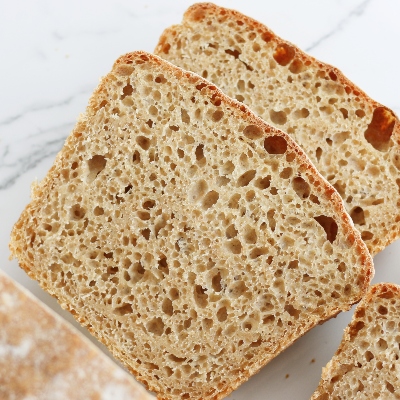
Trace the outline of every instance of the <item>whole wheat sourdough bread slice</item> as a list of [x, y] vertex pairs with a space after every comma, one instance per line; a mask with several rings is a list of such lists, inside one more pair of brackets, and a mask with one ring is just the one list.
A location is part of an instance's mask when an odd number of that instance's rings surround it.
[[400, 287], [392, 284], [378, 284], [371, 287], [367, 295], [356, 308], [352, 321], [346, 329], [340, 346], [332, 359], [323, 370], [322, 376], [319, 386], [311, 398], [315, 400], [366, 399], [400, 399], [400, 366], [399, 362], [400, 352]]
[[155, 398], [147, 393], [132, 377], [115, 364], [87, 339], [26, 290], [0, 271], [0, 399], [5, 400], [37, 399], [44, 400], [78, 400], [87, 399], [110, 400], [150, 400]]
[[319, 174], [301, 149], [284, 133], [267, 125], [243, 105], [227, 97], [212, 84], [155, 56], [139, 52], [120, 57], [93, 95], [85, 113], [68, 139], [47, 176], [33, 191], [33, 198], [13, 229], [11, 247], [21, 266], [100, 340], [144, 383], [162, 399], [221, 399], [308, 330], [358, 301], [366, 290], [373, 273], [371, 257], [345, 211], [339, 195]]
[[290, 134], [303, 148], [319, 171], [337, 190], [344, 200], [346, 207], [373, 256], [400, 236], [400, 196], [399, 192], [400, 176], [400, 124], [393, 112], [371, 99], [351, 82], [337, 69], [321, 62], [306, 54], [292, 44], [281, 39], [262, 24], [235, 11], [206, 3], [194, 5], [187, 10], [181, 24], [168, 28], [161, 37], [155, 53], [180, 67], [193, 71], [215, 83], [223, 92], [247, 105], [257, 114], [266, 121]]

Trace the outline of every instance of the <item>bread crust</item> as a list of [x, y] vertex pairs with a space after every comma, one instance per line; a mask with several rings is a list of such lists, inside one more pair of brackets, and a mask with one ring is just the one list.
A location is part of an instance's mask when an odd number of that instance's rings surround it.
[[[365, 92], [352, 82], [337, 68], [331, 65], [322, 62], [304, 52], [292, 43], [281, 38], [264, 25], [250, 17], [246, 16], [235, 10], [220, 7], [212, 3], [198, 3], [189, 7], [184, 14], [181, 25], [175, 25], [168, 28], [163, 32], [155, 49], [155, 54], [180, 65], [180, 62], [172, 56], [169, 56], [169, 51], [165, 49], [165, 45], [171, 47], [170, 43], [176, 35], [181, 27], [192, 29], [192, 24], [210, 16], [220, 16], [225, 21], [240, 21], [240, 24], [248, 25], [249, 29], [268, 36], [268, 42], [275, 43], [279, 46], [287, 46], [294, 49], [296, 58], [300, 60], [305, 64], [311, 64], [326, 72], [328, 76], [332, 76], [334, 81], [340, 83], [347, 93], [352, 93], [360, 99], [360, 103], [365, 102], [374, 109], [384, 109], [394, 120], [394, 126], [391, 135], [391, 139], [393, 142], [393, 148], [390, 162], [398, 171], [400, 156], [400, 120], [393, 111], [369, 97]], [[376, 243], [366, 242], [372, 257], [400, 237], [400, 214], [399, 209], [396, 205], [390, 214], [396, 213], [393, 218], [396, 222], [390, 224], [390, 230], [385, 234], [381, 232], [379, 227], [375, 228], [374, 237]], [[378, 221], [377, 226], [382, 222], [387, 223], [387, 217], [385, 214], [382, 221]], [[347, 211], [350, 213], [353, 203], [351, 202]], [[365, 229], [365, 226], [357, 226], [358, 229]], [[302, 142], [298, 141], [301, 147]], [[400, 198], [397, 196], [397, 203]], [[234, 71], [232, 78], [234, 81]], [[356, 203], [353, 208], [357, 207]]]
[[[338, 194], [320, 174], [309, 160], [304, 152], [287, 134], [268, 125], [242, 104], [226, 96], [216, 86], [195, 74], [181, 69], [158, 57], [141, 51], [123, 55], [115, 62], [112, 71], [102, 81], [91, 98], [85, 115], [81, 117], [66, 143], [78, 145], [83, 132], [95, 114], [104, 98], [103, 93], [107, 93], [107, 85], [113, 80], [115, 75], [124, 75], [129, 73], [131, 64], [147, 64], [150, 70], [160, 68], [180, 80], [184, 80], [195, 86], [200, 88], [202, 96], [209, 98], [218, 98], [222, 104], [236, 110], [237, 118], [243, 118], [246, 122], [256, 126], [263, 132], [264, 137], [283, 137], [287, 144], [288, 152], [294, 154], [304, 174], [313, 177], [314, 185], [322, 188], [325, 198], [329, 200], [335, 215], [343, 230], [343, 234], [352, 244], [360, 267], [358, 292], [353, 301], [341, 304], [338, 308], [327, 307], [322, 318], [311, 325], [291, 333], [290, 337], [276, 349], [273, 355], [265, 356], [249, 368], [243, 369], [239, 377], [217, 393], [211, 396], [204, 394], [204, 398], [220, 399], [224, 397], [244, 382], [275, 356], [289, 346], [298, 338], [303, 335], [314, 325], [335, 316], [341, 311], [349, 309], [353, 303], [358, 301], [366, 291], [374, 273], [372, 259], [358, 231], [354, 229], [353, 224], [344, 208], [342, 200]], [[13, 256], [18, 258], [21, 266], [31, 277], [38, 280], [41, 286], [57, 297], [63, 308], [68, 309], [80, 323], [86, 326], [91, 325], [91, 321], [77, 309], [69, 303], [68, 297], [61, 291], [57, 291], [47, 286], [47, 282], [41, 278], [40, 272], [34, 264], [40, 264], [40, 255], [32, 252], [32, 238], [26, 224], [35, 217], [35, 211], [46, 197], [50, 196], [62, 169], [68, 163], [62, 150], [58, 155], [54, 165], [42, 182], [33, 190], [32, 201], [26, 208], [12, 231], [10, 247]], [[112, 339], [89, 326], [90, 331], [113, 352], [116, 357], [121, 359], [121, 355]], [[151, 376], [142, 375], [130, 365], [127, 367], [152, 391], [159, 391]], [[159, 393], [157, 398], [166, 400], [172, 397]]]

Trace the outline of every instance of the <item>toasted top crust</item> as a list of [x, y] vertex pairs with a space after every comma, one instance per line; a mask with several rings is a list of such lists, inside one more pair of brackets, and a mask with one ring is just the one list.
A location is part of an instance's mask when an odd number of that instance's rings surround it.
[[86, 338], [74, 329], [17, 283], [0, 271], [0, 398], [4, 400], [36, 399], [47, 400], [97, 399], [102, 400], [113, 400], [117, 398], [123, 400], [150, 400], [155, 398], [146, 393], [144, 389], [119, 367], [110, 360]]
[[320, 172], [335, 188], [344, 199], [346, 208], [373, 256], [400, 236], [399, 222], [400, 218], [399, 172], [400, 164], [400, 125], [395, 113], [373, 100], [349, 80], [337, 69], [306, 54], [292, 44], [280, 38], [262, 24], [236, 11], [223, 8], [210, 3], [200, 3], [192, 6], [186, 11], [181, 25], [172, 26], [164, 31], [155, 50], [156, 54], [181, 67], [196, 72], [219, 86], [223, 92], [247, 105], [262, 118], [290, 134], [302, 147]]
[[313, 395], [311, 400], [324, 400], [388, 398], [400, 398], [400, 371], [399, 367], [400, 349], [400, 286], [387, 283], [373, 285], [365, 297], [356, 308], [352, 321], [346, 329], [341, 343], [333, 358], [323, 370], [322, 376], [319, 386]]
[[359, 301], [367, 289], [373, 274], [372, 258], [345, 211], [340, 197], [316, 170], [299, 146], [286, 134], [266, 124], [245, 106], [229, 98], [211, 83], [150, 54], [135, 51], [120, 58], [95, 92], [85, 113], [68, 139], [47, 176], [34, 190], [32, 199], [13, 229], [10, 248], [20, 265], [97, 337], [142, 381], [162, 399], [221, 399], [309, 329]]

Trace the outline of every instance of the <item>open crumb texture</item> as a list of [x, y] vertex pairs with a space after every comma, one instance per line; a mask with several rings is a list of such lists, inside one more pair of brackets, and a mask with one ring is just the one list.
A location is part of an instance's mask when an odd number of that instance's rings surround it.
[[365, 293], [373, 274], [372, 259], [344, 209], [340, 196], [320, 175], [303, 152], [288, 135], [266, 124], [243, 105], [227, 97], [211, 83], [149, 54], [137, 52], [121, 57], [93, 95], [87, 110], [78, 123], [45, 179], [33, 189], [33, 198], [14, 228], [10, 246], [20, 265], [97, 337], [144, 383], [162, 399], [221, 399], [312, 327], [350, 307]]
[[292, 44], [280, 38], [262, 24], [235, 11], [219, 7], [208, 2], [192, 5], [186, 12], [182, 24], [168, 28], [161, 37], [155, 53], [180, 67], [193, 71], [216, 84], [226, 94], [249, 106], [254, 112], [266, 121], [290, 134], [303, 149], [320, 172], [335, 188], [343, 199], [347, 210], [373, 256], [399, 237], [400, 207], [400, 122], [392, 111], [371, 99], [344, 76], [338, 69], [323, 63], [306, 54]]

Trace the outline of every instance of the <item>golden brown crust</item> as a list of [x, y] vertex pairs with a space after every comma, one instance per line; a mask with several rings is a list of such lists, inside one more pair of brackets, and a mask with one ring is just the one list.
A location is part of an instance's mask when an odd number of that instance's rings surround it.
[[[347, 78], [343, 74], [340, 70], [328, 64], [319, 61], [313, 57], [307, 54], [291, 43], [277, 36], [263, 24], [234, 10], [217, 6], [211, 3], [197, 3], [188, 8], [183, 17], [182, 25], [192, 30], [192, 25], [200, 22], [210, 16], [216, 16], [222, 25], [226, 21], [230, 21], [237, 22], [241, 25], [247, 25], [251, 31], [255, 31], [264, 37], [266, 42], [270, 43], [274, 43], [279, 47], [287, 48], [294, 52], [296, 59], [300, 60], [305, 64], [311, 64], [316, 66], [321, 70], [326, 71], [326, 74], [334, 81], [340, 83], [347, 93], [350, 93], [360, 99], [360, 103], [365, 102], [372, 108], [385, 110], [395, 122], [391, 134], [391, 138], [395, 147], [392, 151], [391, 159], [390, 163], [399, 170], [400, 162], [400, 122], [394, 112], [372, 99], [363, 91]], [[369, 229], [369, 225], [357, 226], [360, 230], [365, 230], [365, 239], [370, 252], [373, 256], [379, 252], [395, 240], [400, 237], [400, 227], [398, 223], [400, 220], [400, 213], [395, 205], [395, 200], [389, 199], [393, 204], [393, 208], [390, 212], [395, 223], [390, 223], [390, 228], [385, 230], [380, 227], [381, 223], [387, 224], [388, 217], [382, 213], [380, 221], [378, 216], [373, 228]], [[180, 26], [176, 25], [166, 29], [160, 38], [155, 50], [155, 53], [179, 65], [180, 61], [169, 55], [171, 47], [171, 43], [179, 30]], [[350, 202], [348, 210], [349, 214], [354, 209], [360, 204]], [[370, 237], [371, 233], [374, 239], [374, 244]], [[182, 64], [185, 65], [186, 60], [182, 60]], [[190, 66], [189, 60], [186, 67]], [[304, 145], [300, 140], [300, 145]], [[285, 65], [284, 61], [281, 65]]]
[[[203, 98], [217, 100], [226, 109], [232, 109], [236, 119], [256, 127], [262, 132], [263, 138], [274, 137], [282, 137], [287, 145], [287, 153], [296, 164], [301, 174], [309, 180], [313, 188], [318, 188], [318, 193], [322, 193], [321, 198], [328, 206], [329, 211], [336, 217], [343, 236], [354, 253], [354, 263], [358, 268], [354, 273], [358, 278], [356, 293], [341, 302], [327, 305], [321, 312], [318, 320], [315, 316], [305, 325], [292, 330], [289, 336], [270, 353], [265, 355], [248, 367], [243, 367], [241, 373], [236, 375], [224, 387], [220, 388], [218, 394], [206, 394], [205, 398], [221, 399], [255, 373], [271, 359], [305, 333], [314, 325], [332, 317], [342, 310], [346, 310], [364, 294], [373, 275], [373, 267], [372, 260], [359, 234], [354, 228], [350, 219], [344, 209], [341, 198], [312, 165], [303, 151], [288, 135], [268, 125], [250, 111], [247, 107], [223, 94], [218, 88], [197, 75], [183, 70], [155, 56], [142, 52], [134, 52], [121, 57], [115, 62], [112, 72], [104, 78], [91, 99], [86, 114], [81, 119], [66, 143], [71, 148], [80, 148], [88, 127], [103, 103], [109, 87], [116, 76], [129, 76], [132, 72], [132, 65], [144, 64], [149, 70], [161, 70], [180, 81], [188, 82], [199, 90]], [[76, 305], [81, 293], [72, 294], [59, 289], [43, 278], [43, 269], [52, 267], [41, 261], [43, 256], [32, 250], [38, 239], [26, 224], [37, 212], [57, 184], [57, 180], [69, 163], [63, 150], [57, 157], [54, 167], [39, 186], [35, 188], [32, 202], [25, 210], [13, 230], [10, 246], [13, 255], [18, 257], [21, 267], [25, 269], [31, 277], [38, 279], [41, 286], [57, 297], [62, 306], [70, 311], [79, 322], [89, 327], [99, 340], [108, 346], [115, 356], [121, 359], [137, 377], [141, 381], [152, 390], [159, 392], [158, 383], [150, 376], [138, 371], [138, 367], [127, 362], [128, 354], [124, 354], [115, 341], [92, 325], [93, 321], [88, 314], [83, 313]], [[159, 394], [161, 399], [172, 398], [168, 395]], [[76, 303], [71, 305], [71, 299]], [[354, 268], [353, 264], [347, 267]], [[173, 357], [182, 357], [180, 354]]]

